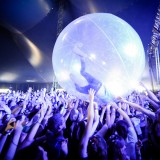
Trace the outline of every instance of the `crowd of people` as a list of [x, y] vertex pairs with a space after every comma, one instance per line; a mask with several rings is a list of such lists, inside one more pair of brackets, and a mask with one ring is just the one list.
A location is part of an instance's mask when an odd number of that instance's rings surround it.
[[0, 159], [3, 160], [158, 160], [160, 155], [160, 91], [155, 93], [150, 90], [142, 83], [141, 84], [145, 91], [141, 92], [134, 91], [130, 94], [124, 97], [117, 97], [112, 101], [101, 104], [95, 101], [96, 92], [92, 87], [88, 91], [88, 101], [85, 101], [73, 95], [68, 94], [65, 90], [54, 90], [52, 87], [50, 91], [48, 91], [44, 88], [35, 92], [30, 86], [26, 92], [20, 91], [12, 91], [0, 94]]

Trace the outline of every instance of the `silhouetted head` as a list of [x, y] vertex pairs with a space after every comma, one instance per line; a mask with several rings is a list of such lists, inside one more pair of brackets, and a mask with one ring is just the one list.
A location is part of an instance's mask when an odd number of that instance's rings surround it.
[[64, 118], [61, 114], [57, 113], [58, 114], [55, 114], [51, 117], [48, 119], [47, 129], [50, 130], [50, 131], [55, 133], [55, 134], [59, 132], [60, 132], [66, 128], [66, 124]]
[[108, 141], [108, 159], [111, 160], [126, 160], [127, 156], [126, 155], [126, 150], [125, 141], [121, 136], [117, 135], [114, 135], [110, 136], [110, 137]]
[[85, 129], [86, 123], [85, 125], [85, 121], [81, 121], [74, 126], [72, 137], [74, 141], [75, 140], [79, 142], [81, 139]]
[[128, 123], [124, 120], [119, 120], [116, 124], [116, 130], [118, 134], [119, 135], [125, 139], [127, 138], [128, 132]]
[[102, 137], [98, 135], [95, 135], [91, 137], [88, 144], [88, 156], [90, 160], [105, 160], [109, 159], [106, 157], [108, 157], [107, 152], [107, 144], [103, 137]]

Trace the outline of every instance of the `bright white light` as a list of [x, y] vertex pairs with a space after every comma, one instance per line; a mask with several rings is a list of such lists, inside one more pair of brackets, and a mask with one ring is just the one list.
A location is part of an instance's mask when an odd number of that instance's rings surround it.
[[10, 82], [15, 80], [18, 76], [17, 74], [13, 73], [6, 72], [4, 73], [0, 76], [0, 81]]
[[115, 97], [123, 95], [125, 88], [122, 87], [124, 86], [120, 86], [118, 82], [111, 82], [106, 86], [109, 88], [107, 88], [111, 94], [115, 96]]
[[26, 80], [26, 82], [36, 82], [36, 80]]
[[142, 92], [146, 90], [141, 86], [139, 84], [136, 88], [137, 91], [141, 93]]
[[102, 61], [102, 65], [106, 65], [106, 62], [104, 61]]
[[65, 61], [62, 59], [59, 61], [62, 63]]
[[134, 80], [130, 80], [129, 86], [132, 86], [132, 88], [137, 88], [138, 84], [138, 82]]
[[73, 64], [73, 68], [72, 66], [74, 72], [80, 71], [81, 67], [82, 66], [78, 63]]
[[109, 80], [114, 80], [118, 78], [120, 79], [121, 78], [123, 74], [121, 72], [120, 68], [116, 68], [112, 69], [112, 73], [111, 71], [110, 74], [107, 76], [111, 79]]
[[3, 88], [1, 88], [0, 91], [0, 93], [5, 93], [9, 92], [9, 89]]
[[132, 56], [136, 56], [137, 52], [138, 54], [137, 47], [136, 48], [135, 44], [131, 43], [127, 43], [129, 44], [124, 45], [124, 53], [126, 53], [126, 55]]
[[58, 74], [57, 76], [59, 77], [57, 78], [61, 80], [61, 82], [68, 81], [70, 77], [69, 76], [68, 72], [64, 70], [65, 71], [63, 71], [59, 73]]
[[62, 88], [58, 88], [60, 89], [56, 89], [56, 92], [62, 92], [66, 91]]
[[117, 68], [114, 68], [108, 77], [108, 79], [106, 79], [105, 87], [106, 85], [106, 87], [112, 95], [116, 96], [115, 97], [123, 95], [126, 91], [127, 86], [129, 84], [126, 84], [126, 86], [121, 85], [119, 84], [124, 84], [123, 80], [124, 82], [124, 80], [121, 73], [121, 70]]
[[96, 59], [96, 55], [93, 53], [89, 55], [89, 59], [91, 60], [95, 60]]

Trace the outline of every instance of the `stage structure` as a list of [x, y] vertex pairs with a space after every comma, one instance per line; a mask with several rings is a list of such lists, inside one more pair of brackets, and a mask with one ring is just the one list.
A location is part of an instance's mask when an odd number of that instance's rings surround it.
[[152, 85], [152, 89], [155, 91], [160, 89], [160, 51], [159, 53], [160, 49], [160, 5], [159, 3], [157, 14], [156, 16], [154, 25], [152, 31], [153, 34], [151, 38], [151, 43], [149, 45], [147, 52], [148, 52], [148, 56], [149, 68], [151, 80]]
[[[60, 0], [59, 3], [58, 15], [57, 24], [57, 38], [63, 29], [65, 27], [63, 26], [64, 12], [65, 0]], [[57, 81], [55, 74], [54, 73], [53, 82], [53, 88], [55, 89], [60, 88], [60, 87]]]

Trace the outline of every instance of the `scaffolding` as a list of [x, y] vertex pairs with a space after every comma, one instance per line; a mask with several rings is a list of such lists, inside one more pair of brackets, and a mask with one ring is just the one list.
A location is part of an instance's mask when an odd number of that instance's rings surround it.
[[147, 53], [148, 51], [149, 68], [151, 80], [152, 86], [152, 88], [154, 91], [158, 89], [160, 85], [160, 55], [159, 51], [160, 43], [160, 5], [159, 3], [157, 14], [156, 16], [154, 25], [152, 31], [151, 43], [149, 45], [148, 49]]
[[[58, 16], [57, 23], [57, 38], [63, 29], [65, 27], [63, 26], [64, 18], [64, 12], [65, 0], [59, 0]], [[60, 88], [60, 86], [57, 81], [56, 77], [54, 74], [53, 85], [54, 90], [55, 89]]]

